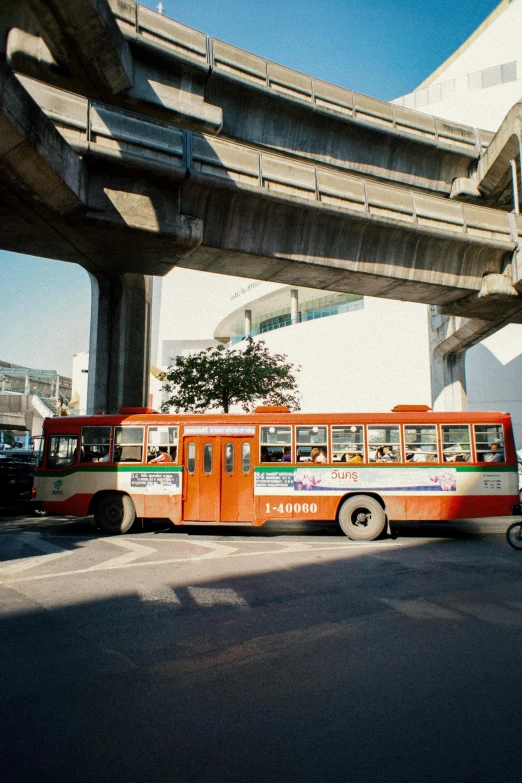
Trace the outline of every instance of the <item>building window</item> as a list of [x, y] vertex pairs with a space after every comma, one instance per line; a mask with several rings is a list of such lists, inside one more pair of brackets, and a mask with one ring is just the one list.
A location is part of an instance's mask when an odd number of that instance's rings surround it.
[[504, 64], [481, 70], [468, 75], [468, 86], [469, 90], [478, 90], [496, 86], [502, 83], [512, 82], [517, 80], [517, 62], [513, 61]]

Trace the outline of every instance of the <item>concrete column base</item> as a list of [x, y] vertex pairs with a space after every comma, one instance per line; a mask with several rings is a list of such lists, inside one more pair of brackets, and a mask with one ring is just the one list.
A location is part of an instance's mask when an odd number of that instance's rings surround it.
[[152, 277], [138, 274], [90, 274], [92, 295], [87, 410], [90, 414], [98, 412], [115, 413], [122, 407], [148, 407], [152, 289]]

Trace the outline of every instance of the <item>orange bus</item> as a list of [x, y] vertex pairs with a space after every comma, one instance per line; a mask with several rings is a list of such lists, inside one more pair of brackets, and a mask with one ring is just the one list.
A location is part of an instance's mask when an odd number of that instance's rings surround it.
[[167, 415], [143, 408], [122, 408], [119, 414], [53, 418], [44, 420], [44, 448], [35, 476], [36, 502], [48, 513], [81, 516], [93, 513], [97, 526], [109, 534], [128, 532], [136, 518], [166, 518], [174, 524], [250, 524], [259, 526], [270, 520], [338, 521], [345, 534], [353, 540], [373, 540], [382, 534], [390, 520], [451, 520], [519, 513], [517, 458], [509, 413], [481, 412], [450, 413], [434, 412], [425, 406], [398, 406], [389, 413], [326, 414], [290, 413], [285, 407], [265, 406], [250, 414], [205, 414]]

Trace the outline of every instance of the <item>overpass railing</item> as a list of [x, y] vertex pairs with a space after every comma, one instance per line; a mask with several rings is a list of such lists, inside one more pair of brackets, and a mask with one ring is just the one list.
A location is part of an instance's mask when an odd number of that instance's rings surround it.
[[288, 68], [211, 37], [140, 5], [110, 0], [111, 6], [123, 33], [128, 39], [141, 46], [155, 49], [199, 68], [238, 80], [254, 87], [265, 89], [282, 96], [310, 104], [316, 110], [323, 110], [385, 130], [397, 132], [442, 147], [477, 157], [488, 144], [494, 134], [457, 123], [453, 123], [348, 90]]
[[421, 192], [369, 180], [326, 166], [320, 166], [212, 135], [186, 130], [162, 121], [146, 118], [21, 77], [25, 86], [75, 150], [82, 154], [116, 160], [178, 180], [190, 176], [211, 177], [223, 186], [261, 190], [272, 195], [303, 199], [336, 210], [347, 210], [358, 215], [399, 222], [431, 232], [443, 232], [497, 246], [513, 245], [517, 240], [517, 226], [514, 215], [498, 210], [428, 195]]

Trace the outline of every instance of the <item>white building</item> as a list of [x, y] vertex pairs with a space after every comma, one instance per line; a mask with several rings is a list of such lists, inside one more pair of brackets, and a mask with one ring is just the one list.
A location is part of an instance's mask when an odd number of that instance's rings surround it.
[[[298, 377], [303, 410], [387, 410], [399, 403], [431, 404], [428, 308], [423, 305], [380, 299], [354, 297], [349, 305], [344, 295], [178, 269], [169, 274], [156, 289], [154, 308], [158, 323], [153, 361], [164, 368], [170, 341], [205, 340], [235, 341], [246, 333], [260, 334], [272, 351], [285, 353], [291, 362], [302, 367]], [[522, 97], [522, 0], [503, 0], [472, 36], [415, 91], [393, 102], [447, 119], [495, 131], [513, 104]], [[510, 325], [466, 352], [468, 408], [507, 410], [512, 414], [520, 445], [522, 439], [522, 326]], [[314, 309], [314, 300], [321, 317], [305, 315]], [[160, 395], [154, 395], [154, 406], [160, 405]]]

